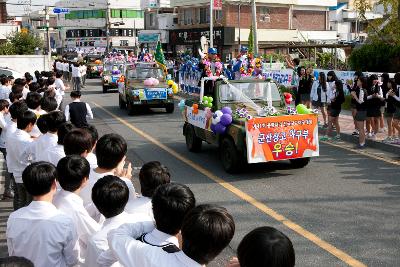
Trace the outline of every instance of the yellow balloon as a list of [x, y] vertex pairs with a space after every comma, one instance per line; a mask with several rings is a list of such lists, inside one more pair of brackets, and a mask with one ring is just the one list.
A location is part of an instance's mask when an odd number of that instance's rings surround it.
[[172, 80], [168, 80], [167, 82], [168, 86], [172, 86], [174, 83], [174, 81]]
[[177, 84], [175, 82], [172, 86], [172, 89], [174, 94], [178, 93], [179, 89]]

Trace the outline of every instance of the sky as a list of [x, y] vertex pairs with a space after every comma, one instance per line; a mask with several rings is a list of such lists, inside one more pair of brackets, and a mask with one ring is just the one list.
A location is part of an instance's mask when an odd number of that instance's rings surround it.
[[[27, 3], [30, 1], [32, 2], [32, 5], [43, 5], [41, 6], [32, 6], [32, 11], [44, 9], [45, 4], [46, 5], [53, 5], [58, 1], [54, 0], [7, 0], [6, 2], [16, 4]], [[21, 6], [15, 5], [9, 5], [8, 3], [7, 7], [7, 11], [10, 16], [20, 16], [25, 14], [24, 7], [22, 4]]]

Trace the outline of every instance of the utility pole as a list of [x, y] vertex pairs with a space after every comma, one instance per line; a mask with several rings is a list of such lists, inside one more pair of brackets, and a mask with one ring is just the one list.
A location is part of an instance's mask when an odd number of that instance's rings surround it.
[[258, 46], [257, 29], [257, 17], [256, 8], [256, 4], [255, 0], [252, 0], [252, 16], [253, 34], [253, 45], [254, 55], [257, 56], [258, 54]]
[[210, 48], [213, 48], [214, 46], [213, 37], [214, 39], [213, 34], [213, 10], [214, 0], [210, 0], [210, 36], [209, 34], [210, 38]]
[[106, 35], [106, 44], [107, 42], [106, 53], [110, 52], [109, 51], [110, 45], [110, 5], [109, 0], [107, 0], [106, 3]]
[[50, 26], [49, 19], [50, 21], [49, 8], [48, 6], [45, 6], [45, 17], [46, 23], [47, 39], [48, 55], [48, 59], [49, 71], [51, 68], [51, 50], [50, 33], [49, 28]]
[[239, 1], [238, 8], [238, 51], [240, 54], [241, 44], [241, 4]]

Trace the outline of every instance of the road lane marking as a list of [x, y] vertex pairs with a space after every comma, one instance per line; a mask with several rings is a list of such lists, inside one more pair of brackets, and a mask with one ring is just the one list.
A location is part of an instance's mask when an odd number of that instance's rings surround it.
[[391, 159], [376, 155], [364, 150], [360, 150], [354, 149], [350, 147], [343, 145], [336, 144], [331, 142], [321, 141], [319, 142], [325, 144], [329, 145], [346, 150], [364, 156], [372, 158], [378, 160], [383, 161], [387, 163], [395, 165], [400, 166], [400, 161]]
[[318, 246], [336, 257], [350, 266], [357, 267], [366, 267], [366, 265], [352, 257], [348, 254], [325, 241], [309, 231], [292, 221], [288, 219], [271, 208], [252, 197], [231, 184], [227, 182], [191, 160], [184, 157], [180, 154], [138, 128], [134, 126], [125, 120], [117, 116], [96, 103], [91, 102], [97, 107], [136, 133], [173, 156], [182, 162], [183, 162], [226, 189], [241, 199], [249, 203], [264, 213], [287, 227], [301, 236], [309, 240]]

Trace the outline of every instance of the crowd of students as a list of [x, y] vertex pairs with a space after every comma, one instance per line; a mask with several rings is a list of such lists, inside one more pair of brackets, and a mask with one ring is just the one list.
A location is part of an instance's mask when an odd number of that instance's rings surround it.
[[[360, 149], [365, 148], [366, 138], [376, 141], [376, 134], [380, 132], [387, 131], [387, 137], [382, 141], [388, 143], [400, 144], [400, 73], [395, 74], [394, 79], [390, 79], [388, 73], [383, 73], [380, 78], [375, 73], [365, 78], [362, 72], [355, 72], [353, 86], [347, 85], [351, 98], [351, 108], [355, 129], [353, 133], [354, 136], [359, 136], [359, 143], [356, 147]], [[342, 105], [345, 101], [344, 85], [342, 81], [338, 79], [334, 71], [330, 71], [326, 74], [323, 72], [318, 73], [318, 79], [314, 80], [312, 68], [301, 67], [297, 67], [298, 80], [298, 84], [296, 92], [296, 105], [302, 103], [308, 107], [320, 110], [323, 120], [323, 128], [325, 128], [325, 135], [320, 139], [324, 141], [340, 141], [340, 130], [339, 117], [342, 110]], [[337, 133], [332, 138], [333, 130]]]
[[[86, 122], [87, 115], [94, 117], [87, 104], [79, 101], [80, 91], [71, 91], [72, 102], [66, 106], [64, 112], [60, 111], [64, 105], [56, 100], [56, 96], [66, 89], [55, 85], [54, 73], [48, 73], [46, 87], [41, 91], [32, 85], [33, 80], [25, 79], [10, 81], [8, 77], [1, 77], [3, 86], [0, 91], [10, 90], [0, 102], [0, 120], [2, 129], [0, 146], [7, 162], [6, 190], [2, 198], [13, 199], [14, 212], [8, 217], [6, 234], [9, 257], [0, 259], [0, 266], [34, 266], [39, 267], [60, 266], [174, 266], [203, 266], [209, 263], [227, 247], [235, 234], [235, 223], [233, 217], [225, 208], [214, 205], [197, 204], [195, 196], [188, 186], [174, 182], [168, 169], [159, 162], [154, 161], [143, 164], [139, 175], [140, 193], [136, 192], [132, 180], [132, 168], [126, 157], [128, 148], [126, 140], [118, 134], [106, 134], [100, 137], [95, 127]], [[240, 243], [237, 252], [237, 257], [228, 262], [226, 266], [275, 266], [290, 267], [295, 265], [295, 253], [291, 241], [282, 232], [270, 227], [260, 227], [247, 234]], [[59, 71], [55, 79], [61, 79]]]
[[87, 72], [87, 66], [82, 62], [73, 62], [63, 59], [65, 60], [55, 60], [54, 65], [53, 67], [56, 72], [62, 73], [63, 76], [65, 81], [71, 82], [73, 90], [79, 91], [82, 89], [80, 88], [85, 88]]

